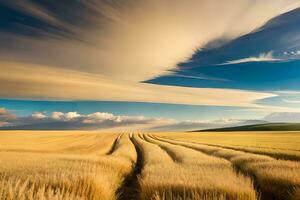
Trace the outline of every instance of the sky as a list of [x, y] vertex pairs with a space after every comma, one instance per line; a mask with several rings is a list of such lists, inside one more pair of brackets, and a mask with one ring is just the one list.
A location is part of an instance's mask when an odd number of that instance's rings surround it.
[[271, 122], [294, 122], [300, 119], [300, 26], [300, 0], [229, 0], [225, 2], [217, 0], [192, 0], [188, 1], [176, 0], [75, 0], [66, 2], [46, 0], [0, 0], [0, 128], [33, 129], [85, 129], [143, 131], [173, 131], [192, 130]]

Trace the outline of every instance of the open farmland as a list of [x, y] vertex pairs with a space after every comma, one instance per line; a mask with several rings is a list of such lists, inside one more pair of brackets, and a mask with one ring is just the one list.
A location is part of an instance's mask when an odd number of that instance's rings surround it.
[[291, 152], [298, 152], [299, 133], [248, 133], [233, 133], [231, 141], [228, 133], [166, 133], [138, 134], [116, 133], [99, 133], [91, 131], [1, 131], [0, 136], [0, 199], [7, 200], [19, 199], [26, 200], [44, 199], [48, 200], [116, 200], [136, 199], [147, 200], [190, 200], [194, 199], [213, 200], [300, 200], [300, 163]]

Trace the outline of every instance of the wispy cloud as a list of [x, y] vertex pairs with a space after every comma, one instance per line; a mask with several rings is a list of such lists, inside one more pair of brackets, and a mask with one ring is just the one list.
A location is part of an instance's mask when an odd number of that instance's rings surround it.
[[[15, 63], [0, 63], [1, 70], [0, 77], [0, 96], [6, 98], [48, 99], [56, 99], [61, 100], [65, 99], [82, 100], [100, 100], [123, 101], [140, 102], [163, 103], [179, 104], [202, 105], [237, 106], [255, 107], [255, 101], [266, 98], [276, 96], [276, 94], [263, 92], [246, 91], [242, 90], [228, 89], [200, 88], [194, 88], [174, 86], [159, 85], [146, 83], [141, 83], [125, 81], [120, 81], [97, 75], [88, 73], [80, 73], [75, 71], [63, 69], [55, 69], [44, 66], [34, 65], [27, 65]], [[232, 98], [237, 96], [240, 98]]]
[[32, 1], [28, 0], [20, 0], [8, 1], [4, 0], [2, 3], [6, 4], [8, 6], [21, 11], [22, 12], [26, 13], [32, 16], [47, 22], [51, 24], [58, 25], [62, 25], [62, 23], [50, 12], [46, 9], [40, 6]]
[[[253, 107], [255, 101], [275, 95], [267, 92], [258, 92], [227, 89], [195, 88], [156, 85], [144, 83], [145, 80], [164, 75], [177, 68], [177, 64], [187, 60], [192, 56], [196, 49], [200, 49], [210, 42], [224, 37], [233, 39], [253, 31], [275, 16], [297, 7], [299, 0], [278, 0], [272, 3], [268, 0], [255, 1], [251, 0], [231, 0], [227, 1], [211, 0], [191, 0], [187, 2], [180, 0], [167, 0], [155, 1], [151, 0], [139, 1], [130, 0], [126, 1], [118, 0], [114, 1], [76, 1], [80, 6], [80, 10], [70, 9], [68, 13], [53, 13], [64, 9], [49, 10], [42, 3], [26, 4], [21, 0], [11, 6], [52, 25], [59, 30], [59, 34], [54, 32], [59, 37], [47, 37], [53, 29], [42, 27], [46, 37], [29, 37], [18, 34], [0, 33], [0, 57], [1, 61], [0, 86], [0, 96], [5, 98], [95, 100], [147, 102], [200, 105], [244, 106]], [[61, 27], [66, 27], [75, 37], [63, 37]], [[36, 27], [32, 25], [23, 24], [27, 28], [34, 32]], [[270, 54], [260, 56], [270, 59]], [[86, 19], [79, 25], [76, 21]], [[61, 6], [67, 6], [62, 3], [57, 3]]]
[[296, 100], [286, 99], [281, 100], [287, 103], [298, 104], [300, 104], [300, 100]]
[[285, 123], [283, 122], [290, 123], [299, 123], [300, 121], [300, 112], [292, 112], [294, 113], [288, 112], [274, 112], [276, 113], [272, 113], [263, 118], [264, 120], [275, 123]]
[[187, 75], [181, 74], [173, 73], [171, 74], [170, 75], [170, 76], [175, 77], [179, 77], [191, 79], [207, 80], [218, 81], [228, 81], [228, 80], [220, 78], [207, 76], [202, 75], [204, 76]]
[[228, 61], [224, 63], [220, 64], [221, 65], [225, 65], [238, 64], [242, 63], [257, 62], [270, 62], [279, 61], [283, 60], [279, 58], [275, 58], [273, 55], [273, 51], [269, 51], [271, 52], [263, 53], [260, 54], [256, 57], [252, 57], [244, 58], [236, 60]]
[[[270, 5], [269, 0], [254, 1], [248, 0], [230, 0], [230, 2], [221, 2], [217, 0], [191, 0], [187, 2], [179, 0], [170, 0], [154, 1], [150, 0], [140, 1], [124, 1], [118, 0], [113, 2], [107, 1], [85, 1], [80, 4], [84, 9], [84, 13], [77, 10], [67, 12], [69, 18], [86, 18], [83, 29], [72, 24], [76, 20], [64, 22], [63, 27], [73, 26], [71, 30], [76, 37], [86, 42], [65, 38], [53, 39], [53, 37], [33, 38], [10, 35], [3, 36], [2, 47], [4, 51], [0, 58], [7, 60], [44, 64], [50, 66], [95, 73], [111, 78], [135, 81], [142, 81], [166, 74], [169, 70], [176, 69], [177, 64], [187, 60], [191, 57], [195, 50], [210, 42], [223, 37], [230, 38], [235, 38], [248, 33], [259, 27], [275, 16], [296, 7], [297, 0], [278, 0]], [[59, 17], [63, 13], [52, 13], [40, 5], [23, 3], [19, 0], [14, 6], [19, 8], [23, 11], [47, 21], [55, 20], [62, 23]], [[46, 34], [52, 30], [45, 29]], [[80, 12], [83, 16], [78, 16]], [[60, 23], [57, 28], [61, 27]]]
[[288, 51], [284, 52], [284, 55], [290, 55], [295, 56], [300, 55], [300, 50], [296, 50], [292, 51]]
[[231, 126], [233, 126], [245, 120], [224, 119], [219, 119], [221, 120], [202, 120], [204, 121], [198, 120], [200, 121], [195, 120], [175, 121], [172, 123], [162, 125], [158, 126], [154, 126], [148, 129], [151, 131], [188, 131], [199, 130], [215, 128], [221, 128]]
[[284, 91], [276, 91], [274, 92], [280, 95], [299, 95], [300, 93], [300, 91], [286, 90]]

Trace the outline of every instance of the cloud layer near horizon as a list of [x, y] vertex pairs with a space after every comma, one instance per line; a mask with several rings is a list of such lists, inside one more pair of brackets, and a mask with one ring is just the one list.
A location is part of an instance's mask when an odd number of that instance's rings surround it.
[[49, 113], [45, 112], [35, 112], [28, 116], [16, 116], [10, 111], [0, 107], [0, 129], [4, 129], [42, 130], [90, 130], [113, 131], [186, 131], [228, 127], [247, 125], [269, 123], [292, 123], [299, 122], [300, 117], [300, 113], [272, 113], [260, 119], [228, 119], [206, 120], [176, 120], [168, 118], [158, 118], [139, 116], [115, 115], [111, 113], [103, 112], [96, 112], [88, 114], [82, 114], [75, 111], [71, 112], [60, 112], [58, 111]]
[[97, 112], [89, 114], [81, 114], [75, 111], [63, 113], [58, 111], [50, 113], [42, 112], [35, 112], [28, 116], [19, 117], [4, 108], [0, 108], [0, 129], [12, 129], [37, 130], [92, 130], [115, 131], [119, 130], [122, 131], [181, 131], [205, 129], [212, 128], [232, 126], [245, 123], [250, 123], [245, 120], [229, 119], [209, 120], [196, 120], [198, 121], [188, 120], [181, 121], [165, 118], [153, 118], [141, 116], [135, 116], [115, 115], [111, 113], [103, 112]]

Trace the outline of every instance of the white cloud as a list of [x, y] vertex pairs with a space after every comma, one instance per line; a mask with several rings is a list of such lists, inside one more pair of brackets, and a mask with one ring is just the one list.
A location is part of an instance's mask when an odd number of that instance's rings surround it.
[[207, 80], [218, 81], [228, 81], [228, 80], [220, 78], [207, 76], [201, 76], [185, 75], [174, 73], [169, 74], [173, 77], [179, 77], [191, 79]]
[[44, 113], [38, 112], [36, 112], [32, 114], [31, 117], [37, 119], [42, 119], [46, 118], [46, 115]]
[[55, 120], [69, 121], [72, 120], [76, 119], [82, 116], [79, 113], [75, 112], [69, 112], [65, 113], [59, 112], [52, 112], [51, 116], [49, 117]]
[[6, 126], [11, 125], [11, 121], [12, 123], [17, 117], [9, 111], [7, 109], [3, 108], [0, 107], [0, 127], [2, 126]]
[[14, 116], [14, 118], [11, 118], [12, 113], [3, 109], [0, 113], [0, 127], [14, 126], [21, 129], [35, 129], [35, 127], [39, 127], [41, 129], [48, 129], [50, 128], [55, 130], [68, 129], [107, 129], [124, 128], [124, 130], [130, 129], [134, 130], [138, 129], [141, 130], [145, 130], [153, 126], [158, 126], [168, 124], [175, 121], [170, 119], [152, 118], [147, 118], [143, 116], [137, 116], [113, 115], [112, 113], [102, 112], [97, 112], [85, 115], [77, 113], [76, 111], [63, 113], [64, 112], [53, 112], [48, 115], [42, 113], [36, 112], [29, 116], [21, 117]]
[[137, 116], [115, 115], [111, 113], [103, 112], [97, 112], [84, 115], [75, 111], [66, 113], [60, 112], [53, 112], [48, 115], [43, 112], [43, 117], [39, 117], [41, 113], [37, 114], [37, 112], [32, 115], [23, 117], [18, 117], [10, 113], [7, 109], [1, 108], [0, 111], [0, 127], [5, 128], [10, 127], [18, 129], [35, 129], [37, 126], [39, 129], [64, 130], [77, 130], [86, 129], [90, 130], [119, 131], [184, 131], [199, 130], [217, 128], [240, 126], [246, 125], [270, 123], [288, 122], [293, 123], [300, 123], [300, 112], [281, 112], [268, 114], [268, 115], [261, 119], [228, 119], [206, 120], [184, 120], [180, 121], [166, 118], [154, 118], [141, 116]]
[[102, 120], [109, 119], [113, 119], [114, 115], [110, 113], [97, 112], [89, 115], [86, 116], [89, 118], [102, 121]]
[[300, 91], [286, 90], [284, 91], [276, 91], [274, 92], [280, 95], [299, 95], [300, 93]]
[[0, 127], [3, 127], [11, 125], [9, 122], [6, 122], [0, 121]]
[[[33, 115], [26, 117], [15, 117], [12, 121], [7, 115], [0, 120], [0, 127], [15, 126], [16, 129], [34, 129], [37, 127], [40, 129], [64, 130], [81, 129], [105, 130], [136, 131], [181, 131], [198, 130], [243, 125], [258, 123], [261, 121], [255, 120], [223, 119], [215, 120], [185, 120], [181, 121], [165, 118], [154, 118], [141, 116], [137, 116], [115, 115], [111, 113], [103, 112], [97, 112], [84, 115], [74, 111], [65, 113], [61, 112], [53, 112], [48, 115], [44, 114], [41, 118], [37, 113], [33, 113], [39, 117], [33, 117]], [[6, 114], [10, 114], [8, 110]]]
[[12, 120], [16, 118], [17, 117], [8, 110], [4, 108], [1, 108], [0, 106], [0, 120]]
[[60, 112], [52, 112], [51, 118], [56, 119], [54, 120], [58, 120], [63, 119], [64, 115], [64, 113]]
[[287, 103], [298, 104], [300, 105], [300, 100], [294, 100], [286, 99], [281, 100]]
[[300, 50], [294, 50], [292, 51], [286, 51], [283, 53], [285, 57], [287, 57], [289, 59], [298, 59], [300, 55]]
[[281, 122], [290, 123], [300, 123], [300, 112], [292, 112], [294, 113], [288, 112], [283, 112], [279, 113], [274, 113], [270, 114], [263, 118], [264, 120], [275, 123], [283, 123]]
[[64, 118], [67, 120], [72, 120], [80, 117], [81, 115], [76, 112], [67, 112], [69, 113], [65, 113]]
[[252, 62], [269, 62], [280, 61], [283, 59], [273, 57], [273, 53], [271, 50], [270, 52], [258, 54], [260, 55], [256, 57], [252, 57], [244, 58], [236, 60], [228, 61], [222, 64], [219, 65], [225, 65], [236, 64]]
[[299, 50], [297, 51], [291, 51], [290, 54], [295, 55], [300, 55], [300, 51]]
[[104, 112], [105, 113], [101, 112], [97, 112], [92, 114], [87, 115], [83, 121], [83, 123], [91, 123], [89, 124], [96, 123], [100, 123], [106, 120], [109, 120], [117, 122], [122, 121], [118, 119], [118, 116], [114, 116], [113, 114]]

